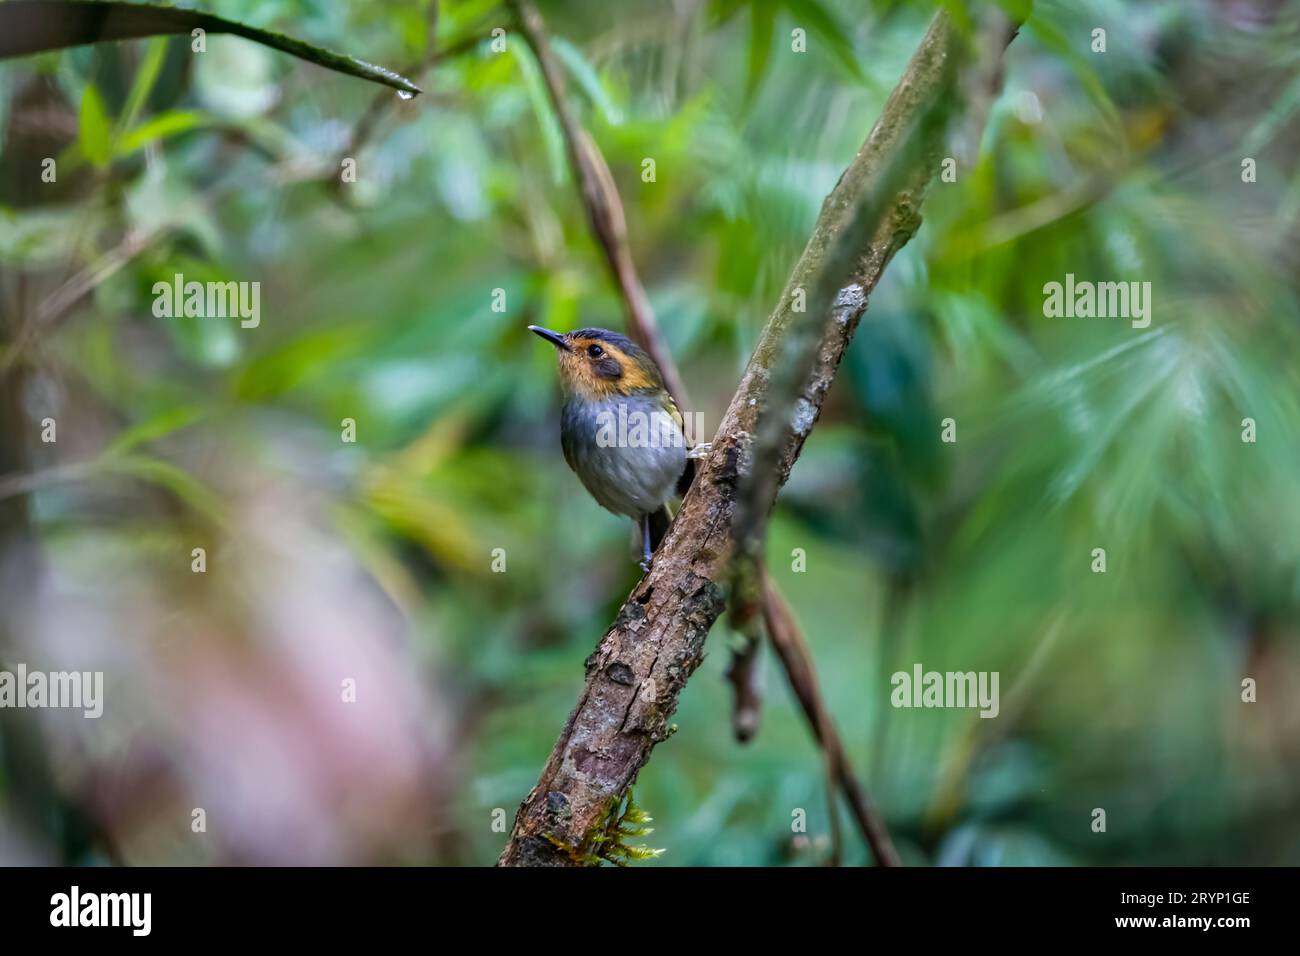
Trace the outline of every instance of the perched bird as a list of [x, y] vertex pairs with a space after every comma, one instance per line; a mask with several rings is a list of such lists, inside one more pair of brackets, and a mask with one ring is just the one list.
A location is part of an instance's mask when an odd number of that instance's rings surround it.
[[682, 416], [663, 381], [662, 374], [648, 354], [625, 335], [598, 328], [586, 328], [563, 334], [533, 325], [527, 328], [556, 347], [563, 399], [561, 419], [561, 444], [566, 461], [598, 504], [612, 512], [630, 517], [640, 525], [643, 554], [642, 569], [648, 570], [652, 554], [666, 532], [671, 518], [665, 504], [677, 487], [684, 491], [693, 467]]

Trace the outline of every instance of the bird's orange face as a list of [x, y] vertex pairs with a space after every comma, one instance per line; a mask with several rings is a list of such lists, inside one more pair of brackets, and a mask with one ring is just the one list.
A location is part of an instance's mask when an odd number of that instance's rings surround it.
[[623, 336], [601, 330], [584, 329], [562, 335], [531, 325], [531, 330], [556, 346], [562, 387], [569, 393], [588, 400], [600, 400], [641, 391], [663, 389], [662, 378], [647, 355]]

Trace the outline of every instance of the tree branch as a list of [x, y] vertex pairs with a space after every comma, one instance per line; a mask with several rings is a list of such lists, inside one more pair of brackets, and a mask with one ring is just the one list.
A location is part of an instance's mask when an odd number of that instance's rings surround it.
[[[782, 661], [794, 692], [825, 754], [830, 780], [844, 792], [855, 822], [866, 840], [877, 863], [883, 866], [899, 866], [901, 861], [882, 818], [851, 769], [846, 752], [823, 701], [810, 653], [790, 610], [763, 569], [760, 573], [767, 600], [764, 605], [764, 620], [769, 639]], [[832, 799], [831, 814], [834, 822], [835, 807]]]
[[[389, 95], [373, 97], [369, 107], [351, 129], [349, 137], [341, 151], [327, 182], [335, 189], [341, 181], [335, 172], [344, 159], [355, 156], [371, 137], [381, 117], [385, 114], [396, 97]], [[410, 75], [419, 77], [435, 65], [440, 55], [437, 43], [437, 37], [440, 13], [439, 0], [432, 0], [428, 15], [428, 26], [427, 53], [408, 70]]]
[[[611, 275], [621, 295], [631, 335], [657, 362], [671, 393], [682, 411], [692, 408], [684, 381], [660, 335], [652, 308], [642, 286], [627, 239], [626, 221], [620, 196], [600, 147], [567, 108], [562, 82], [543, 21], [529, 0], [514, 3], [522, 31], [542, 69], [543, 79], [559, 119], [574, 180], [578, 185], [592, 235], [604, 254]], [[761, 678], [761, 637], [756, 626], [741, 634], [742, 645], [732, 649], [727, 678], [733, 688], [733, 731], [736, 741], [745, 743], [754, 738], [761, 720], [763, 689]], [[694, 479], [694, 461], [690, 461], [683, 488]]]
[[[502, 865], [576, 865], [587, 840], [646, 763], [654, 746], [672, 733], [669, 723], [682, 688], [702, 659], [703, 641], [724, 607], [723, 588], [734, 547], [733, 527], [739, 486], [746, 480], [758, 418], [791, 325], [796, 290], [814, 288], [828, 265], [837, 263], [836, 242], [854, 225], [865, 227], [856, 210], [901, 150], [918, 121], [950, 83], [949, 56], [954, 50], [954, 34], [946, 13], [937, 13], [872, 131], [826, 201], [810, 239], [766, 325], [706, 459], [648, 573], [637, 586], [586, 663], [586, 684], [535, 786], [521, 806], [500, 861]], [[862, 312], [887, 263], [920, 227], [917, 206], [935, 168], [929, 163], [918, 166], [874, 205], [880, 221], [857, 231], [868, 235], [816, 348], [793, 441], [782, 442], [765, 514], [803, 446]]]
[[[869, 184], [850, 211], [852, 216], [830, 247], [811, 287], [800, 285], [792, 293], [804, 296], [803, 309], [796, 305], [782, 340], [737, 496], [733, 532], [736, 550], [731, 569], [731, 617], [737, 627], [747, 631], [761, 604], [765, 627], [798, 699], [825, 754], [830, 782], [843, 790], [856, 822], [878, 865], [894, 866], [901, 863], [884, 822], [848, 765], [848, 759], [820, 693], [811, 656], [788, 607], [767, 576], [763, 561], [767, 518], [779, 490], [815, 422], [839, 361], [827, 362], [820, 350], [824, 343], [836, 341], [834, 325], [855, 323], [865, 307], [865, 291], [858, 285], [841, 286], [845, 278], [863, 270], [863, 249], [884, 249], [882, 268], [894, 251], [907, 241], [920, 219], [915, 215], [941, 154], [956, 101], [957, 64], [964, 49], [949, 42], [935, 81], [908, 101], [911, 107], [895, 126], [894, 144], [871, 172]], [[894, 96], [908, 96], [902, 84]], [[891, 206], [899, 210], [899, 218], [890, 217]]]
[[761, 718], [763, 693], [763, 677], [761, 647], [761, 634], [756, 626], [738, 634], [739, 644], [731, 648], [731, 658], [725, 677], [732, 687], [733, 701], [732, 728], [735, 739], [741, 743], [746, 743], [756, 735]]
[[631, 335], [649, 354], [663, 374], [666, 386], [681, 409], [690, 410], [689, 397], [682, 377], [661, 339], [649, 299], [640, 281], [628, 243], [624, 210], [611, 173], [602, 153], [574, 115], [565, 95], [563, 75], [552, 51], [543, 20], [531, 0], [513, 0], [521, 31], [538, 62], [543, 79], [561, 127], [572, 169], [577, 180], [591, 229], [601, 248], [610, 271], [620, 290]]

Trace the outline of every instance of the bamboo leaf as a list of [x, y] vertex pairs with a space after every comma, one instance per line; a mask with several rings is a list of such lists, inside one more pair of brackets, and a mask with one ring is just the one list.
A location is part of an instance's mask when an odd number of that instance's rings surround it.
[[127, 429], [121, 433], [107, 446], [102, 454], [106, 458], [123, 454], [140, 446], [165, 437], [190, 426], [202, 417], [200, 410], [194, 407], [182, 407], [168, 410], [146, 421]]
[[520, 69], [528, 96], [541, 130], [553, 179], [557, 183], [563, 183], [567, 174], [563, 136], [546, 90], [540, 67], [531, 49], [524, 43], [510, 44], [510, 49]]
[[115, 138], [119, 138], [122, 132], [134, 125], [145, 103], [152, 92], [165, 59], [167, 50], [167, 40], [160, 38], [153, 38], [146, 46], [146, 50], [119, 118]]
[[98, 465], [104, 472], [132, 477], [165, 489], [197, 513], [219, 525], [227, 522], [226, 507], [217, 495], [202, 482], [183, 469], [167, 461], [147, 456], [116, 454], [102, 459]]
[[160, 141], [188, 131], [216, 123], [216, 118], [204, 112], [184, 110], [186, 111], [171, 111], [152, 117], [130, 131], [119, 140], [115, 150], [115, 155], [120, 156], [130, 155], [151, 142]]
[[865, 84], [867, 80], [859, 64], [850, 37], [851, 31], [840, 24], [819, 0], [783, 0], [796, 25], [806, 27], [809, 33], [825, 44], [830, 55], [847, 73], [860, 82]]
[[341, 73], [386, 85], [412, 97], [422, 91], [412, 81], [388, 69], [303, 42], [298, 39], [193, 10], [160, 5], [86, 0], [10, 0], [0, 4], [0, 59], [9, 58], [105, 41], [172, 35], [190, 35], [194, 29], [239, 36]]
[[712, 27], [717, 27], [733, 19], [746, 5], [742, 0], [716, 0], [709, 6], [709, 22]]
[[79, 145], [83, 154], [94, 166], [102, 168], [107, 166], [111, 156], [110, 137], [110, 126], [103, 102], [97, 88], [92, 84], [88, 84], [84, 92], [79, 117]]
[[622, 111], [605, 89], [595, 69], [576, 46], [561, 37], [553, 37], [552, 48], [594, 107], [598, 109], [605, 122], [615, 126], [622, 122]]
[[748, 57], [748, 69], [746, 83], [745, 100], [746, 104], [752, 103], [761, 84], [772, 49], [776, 20], [776, 11], [771, 5], [755, 4], [751, 9], [751, 36]]

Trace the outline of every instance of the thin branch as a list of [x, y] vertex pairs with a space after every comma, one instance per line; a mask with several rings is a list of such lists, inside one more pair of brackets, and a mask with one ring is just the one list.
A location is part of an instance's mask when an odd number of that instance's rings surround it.
[[[18, 330], [13, 341], [0, 357], [0, 377], [4, 376], [15, 363], [26, 355], [36, 335], [52, 330], [80, 302], [99, 285], [114, 275], [143, 251], [181, 226], [183, 222], [176, 220], [142, 230], [129, 230], [117, 245], [68, 278], [41, 302], [34, 317]], [[283, 186], [316, 179], [336, 181], [341, 160], [326, 166], [294, 158], [277, 163], [268, 173], [267, 179]], [[356, 122], [341, 157], [352, 156], [372, 135], [379, 119], [398, 97], [389, 91], [376, 95], [369, 108]], [[237, 177], [212, 186], [198, 198], [195, 211], [207, 210], [229, 195], [246, 188], [246, 182]], [[487, 36], [469, 36], [450, 44], [445, 48], [427, 56], [425, 70], [437, 63], [476, 48]], [[436, 32], [436, 23], [431, 29], [431, 35]]]
[[998, 720], [985, 720], [974, 717], [966, 723], [965, 729], [950, 746], [940, 765], [931, 803], [923, 818], [922, 829], [930, 833], [942, 833], [961, 808], [972, 767], [981, 752], [988, 750], [1014, 730], [1047, 662], [1053, 654], [1070, 618], [1068, 610], [1061, 610], [1051, 618], [1008, 692], [1002, 695]]
[[[247, 187], [241, 176], [233, 176], [210, 187], [193, 202], [188, 219], [174, 218], [145, 229], [129, 229], [116, 245], [82, 268], [57, 287], [39, 303], [34, 315], [19, 328], [8, 348], [0, 357], [0, 377], [4, 377], [16, 363], [27, 355], [37, 335], [50, 332], [88, 295], [102, 283], [116, 274], [142, 252], [200, 213], [208, 211], [224, 198]], [[272, 166], [269, 176], [281, 185], [319, 177], [318, 166], [306, 166], [294, 159]]]
[[287, 36], [197, 10], [142, 3], [103, 2], [98, 0], [8, 0], [0, 11], [0, 60], [84, 45], [157, 36], [190, 35], [196, 27], [210, 34], [229, 34], [269, 47], [337, 72], [365, 79], [414, 96], [422, 90], [408, 79], [385, 68]]
[[[965, 168], [974, 169], [989, 114], [1004, 85], [1006, 62], [998, 53], [1013, 43], [1021, 25], [1002, 10], [995, 7], [985, 11], [975, 39], [980, 55], [974, 58], [962, 78], [962, 89], [966, 102], [966, 112], [958, 129], [958, 157]], [[894, 660], [901, 649], [907, 602], [915, 581], [914, 572], [893, 571], [887, 576], [878, 629], [878, 669], [881, 675], [892, 673]], [[887, 761], [889, 740], [888, 729], [889, 697], [877, 695], [871, 723], [871, 764], [867, 780], [881, 780]], [[943, 259], [950, 254], [950, 247], [936, 255]]]
[[[862, 273], [878, 277], [887, 263], [920, 226], [919, 208], [939, 160], [955, 102], [959, 45], [947, 38], [942, 51], [931, 54], [926, 84], [909, 84], [906, 79], [894, 91], [868, 144], [878, 135], [889, 144], [865, 172], [865, 186], [854, 204], [840, 212], [844, 223], [833, 241], [826, 243], [823, 259], [811, 281], [804, 277], [797, 286], [787, 286], [787, 297], [803, 301], [787, 311], [782, 335], [774, 344], [771, 380], [754, 434], [750, 462], [738, 492], [735, 536], [740, 549], [739, 558], [755, 566], [760, 562], [768, 512], [815, 422], [835, 372], [821, 348], [837, 326], [855, 323], [865, 309], [866, 290], [861, 282], [844, 279]], [[926, 38], [937, 32], [950, 36], [946, 22], [937, 17]], [[738, 573], [753, 573], [753, 568], [741, 568]], [[891, 105], [897, 113], [890, 124]]]
[[[398, 98], [388, 93], [382, 93], [375, 96], [367, 110], [351, 128], [349, 138], [334, 164], [329, 182], [332, 187], [338, 188], [342, 181], [337, 175], [337, 171], [345, 159], [356, 156], [360, 149], [368, 142], [379, 122]], [[440, 19], [440, 0], [432, 0], [428, 15], [427, 52], [421, 59], [404, 72], [421, 80], [423, 75], [434, 67], [445, 52], [439, 50], [437, 43], [438, 26]]]
[[[544, 22], [529, 0], [514, 3], [522, 31], [537, 59], [564, 137], [574, 180], [578, 183], [589, 226], [621, 296], [631, 335], [656, 360], [671, 394], [683, 410], [691, 407], [685, 382], [659, 332], [652, 307], [642, 285], [627, 239], [626, 220], [620, 194], [601, 150], [589, 133], [580, 125], [565, 99], [563, 78], [554, 56]], [[732, 650], [727, 677], [733, 688], [733, 733], [738, 742], [746, 743], [756, 735], [761, 716], [763, 698], [759, 634], [752, 630], [741, 635], [743, 646]], [[693, 478], [694, 462], [684, 482], [687, 486]]]
[[[929, 85], [900, 84], [887, 104], [903, 104], [896, 122], [883, 130], [892, 143], [869, 171], [869, 183], [845, 214], [847, 222], [828, 248], [813, 281], [786, 290], [803, 301], [791, 310], [750, 449], [750, 461], [740, 482], [734, 517], [735, 556], [731, 570], [732, 618], [743, 629], [761, 604], [768, 633], [824, 752], [832, 782], [841, 786], [878, 865], [894, 866], [900, 862], [882, 818], [876, 813], [868, 795], [849, 768], [846, 754], [821, 699], [811, 658], [786, 603], [776, 593], [761, 561], [768, 513], [817, 418], [839, 361], [826, 364], [820, 348], [837, 326], [855, 324], [865, 308], [865, 291], [859, 283], [843, 284], [845, 278], [872, 266], [861, 258], [864, 249], [881, 251], [876, 275], [919, 226], [918, 209], [940, 155], [955, 102], [958, 48], [950, 36], [932, 62]], [[932, 31], [949, 29], [936, 18]]]
[[831, 844], [831, 854], [827, 866], [840, 867], [843, 861], [843, 836], [837, 797], [837, 792], [841, 785], [837, 772], [839, 766], [832, 755], [832, 751], [823, 744], [821, 750], [826, 776], [826, 794], [828, 806], [828, 820]]
[[734, 738], [741, 743], [746, 743], [756, 735], [761, 718], [763, 692], [762, 675], [761, 636], [755, 627], [740, 635], [741, 645], [731, 649], [731, 659], [725, 675], [733, 690], [733, 708], [732, 721]]
[[[26, 355], [36, 335], [52, 328], [87, 295], [103, 282], [114, 275], [143, 251], [178, 226], [180, 222], [170, 222], [144, 230], [129, 230], [118, 244], [89, 265], [67, 277], [39, 306], [35, 318], [19, 329], [13, 342], [0, 356], [0, 376], [4, 375], [14, 363]], [[284, 184], [321, 176], [334, 185], [339, 184], [338, 171], [342, 158], [353, 156], [370, 138], [383, 115], [398, 98], [389, 90], [377, 94], [369, 107], [354, 124], [338, 161], [322, 169], [291, 161], [276, 165], [268, 178]], [[439, 18], [439, 3], [434, 0], [429, 13], [429, 53], [405, 72], [418, 77], [443, 60], [473, 49], [487, 37], [483, 36], [468, 36], [439, 51], [436, 43]], [[229, 181], [212, 188], [199, 198], [198, 207], [206, 210], [235, 189], [236, 183]]]
[[94, 473], [96, 462], [76, 462], [59, 465], [35, 472], [16, 472], [0, 476], [0, 501], [15, 496], [29, 493], [56, 483], [81, 479]]
[[[910, 130], [946, 82], [954, 35], [946, 13], [937, 13], [876, 125], [823, 206], [814, 231], [760, 340], [714, 439], [713, 446], [653, 562], [586, 663], [586, 684], [535, 786], [521, 806], [500, 864], [573, 866], [574, 851], [601, 823], [613, 799], [625, 793], [657, 744], [675, 730], [669, 723], [683, 687], [702, 659], [703, 641], [725, 605], [722, 588], [730, 573], [738, 489], [748, 471], [759, 414], [791, 324], [794, 290], [812, 288], [822, 275], [839, 238], [854, 224], [860, 203], [903, 146]], [[897, 192], [879, 197], [879, 223], [857, 255], [855, 267], [840, 282], [854, 293], [832, 322], [825, 323], [804, 394], [808, 427], [796, 440], [782, 443], [773, 484], [763, 485], [753, 503], [765, 515], [801, 449], [872, 291], [891, 257], [920, 228], [916, 205], [935, 168], [920, 164]]]
[[566, 98], [563, 74], [553, 53], [543, 20], [531, 0], [514, 0], [521, 31], [534, 54], [560, 124], [572, 168], [578, 183], [591, 228], [603, 252], [608, 267], [621, 292], [630, 333], [658, 365], [670, 393], [683, 411], [691, 407], [683, 379], [662, 341], [651, 305], [639, 278], [628, 244], [624, 209], [610, 170], [600, 150], [576, 118]]
[[[767, 517], [776, 495], [817, 418], [830, 380], [821, 350], [827, 337], [827, 327], [855, 321], [863, 307], [864, 290], [856, 285], [841, 286], [842, 277], [870, 264], [858, 262], [864, 247], [890, 250], [890, 237], [880, 234], [881, 226], [890, 224], [889, 207], [904, 196], [915, 219], [948, 134], [959, 100], [957, 83], [969, 49], [951, 37], [936, 80], [929, 87], [900, 85], [891, 97], [909, 105], [893, 129], [893, 144], [871, 172], [871, 182], [846, 227], [830, 247], [825, 263], [812, 285], [797, 288], [805, 297], [806, 309], [791, 318], [755, 434], [750, 463], [739, 490], [734, 529], [737, 551], [732, 570], [732, 616], [742, 628], [761, 602], [768, 630], [795, 689], [878, 864], [895, 866], [900, 862], [882, 818], [876, 813], [866, 792], [848, 767], [846, 755], [821, 700], [811, 659], [786, 603], [776, 593], [762, 563]], [[1017, 31], [1001, 11], [993, 11], [993, 39], [982, 47], [993, 55], [975, 58], [969, 72], [980, 79], [975, 88], [988, 97], [989, 75], [1000, 76], [1001, 53]], [[904, 225], [903, 243], [915, 228]]]
[[[859, 783], [849, 763], [846, 752], [823, 700], [810, 653], [788, 605], [778, 593], [764, 568], [760, 573], [765, 594], [764, 619], [767, 633], [775, 651], [784, 663], [793, 690], [824, 752], [831, 779], [844, 793], [856, 824], [880, 866], [899, 866], [901, 862], [884, 822], [864, 788]], [[832, 818], [833, 826], [835, 809], [832, 801]]]
[[[586, 130], [579, 125], [565, 99], [562, 75], [554, 61], [550, 41], [542, 19], [529, 0], [520, 0], [516, 5], [523, 32], [538, 61], [565, 138], [573, 174], [581, 189], [581, 196], [594, 237], [605, 254], [608, 267], [620, 291], [633, 335], [658, 363], [675, 398], [682, 407], [689, 407], [686, 387], [668, 349], [662, 343], [652, 309], [639, 278], [627, 239], [626, 222], [621, 199], [601, 150]], [[756, 734], [762, 711], [761, 659], [758, 635], [752, 628], [742, 629], [743, 646], [733, 650], [726, 677], [733, 687], [733, 732], [738, 742], [747, 742]], [[834, 794], [829, 795], [834, 809]]]

